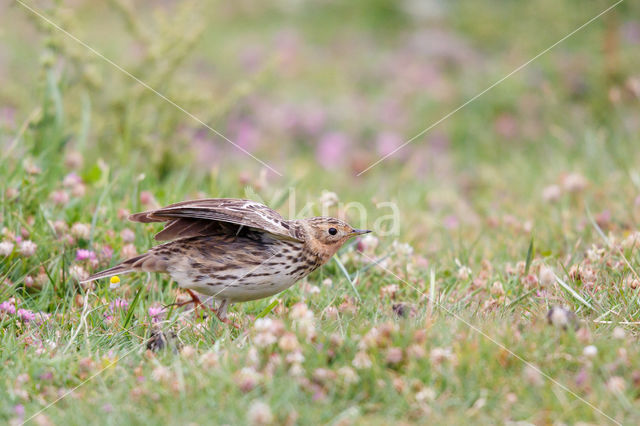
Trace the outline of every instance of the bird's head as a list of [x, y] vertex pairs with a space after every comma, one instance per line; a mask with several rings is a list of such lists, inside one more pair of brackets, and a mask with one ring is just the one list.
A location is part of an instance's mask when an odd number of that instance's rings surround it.
[[340, 247], [348, 240], [353, 237], [371, 232], [368, 230], [355, 229], [344, 221], [335, 218], [327, 217], [313, 217], [315, 218], [304, 219], [300, 221], [308, 237], [306, 241], [309, 246], [315, 251], [321, 253], [326, 257], [325, 262], [330, 257], [337, 252]]

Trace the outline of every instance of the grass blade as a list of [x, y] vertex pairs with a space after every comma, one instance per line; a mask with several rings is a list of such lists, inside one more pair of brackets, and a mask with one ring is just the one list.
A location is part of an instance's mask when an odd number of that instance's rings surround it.
[[262, 318], [269, 314], [279, 303], [279, 299], [277, 299], [272, 302], [256, 316], [256, 319]]
[[566, 290], [577, 300], [592, 310], [595, 310], [592, 305], [581, 296], [572, 288], [565, 282], [557, 276], [555, 276], [557, 282]]
[[534, 245], [534, 241], [533, 236], [530, 241], [526, 258], [526, 263], [524, 275], [527, 276], [531, 265], [531, 263], [535, 253]]
[[334, 260], [337, 264], [339, 268], [342, 272], [350, 284], [357, 298], [360, 303], [362, 301], [361, 297], [358, 291], [355, 286], [355, 285], [346, 269], [342, 263], [337, 257], [333, 257]]
[[133, 314], [134, 310], [138, 303], [142, 289], [139, 289], [136, 293], [132, 302], [126, 314], [126, 316], [123, 324], [123, 328], [126, 329], [128, 326], [133, 316]]
[[430, 284], [429, 293], [428, 310], [430, 314], [433, 312], [433, 308], [435, 303], [435, 272], [433, 268], [431, 268], [430, 271]]

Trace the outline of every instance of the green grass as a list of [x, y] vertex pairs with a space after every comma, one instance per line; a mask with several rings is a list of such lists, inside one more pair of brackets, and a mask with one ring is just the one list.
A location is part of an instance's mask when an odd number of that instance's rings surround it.
[[[100, 6], [82, 2], [72, 8], [33, 6], [232, 140], [243, 136], [237, 129], [249, 122], [248, 150], [283, 174], [260, 171], [262, 166], [165, 101], [15, 4], [2, 13], [1, 54], [11, 66], [0, 69], [0, 137], [1, 243], [12, 247], [0, 260], [0, 346], [0, 422], [58, 424], [209, 424], [306, 424], [467, 423], [636, 423], [640, 422], [639, 275], [640, 165], [638, 69], [638, 6], [627, 1], [362, 176], [354, 176], [379, 158], [375, 140], [384, 130], [409, 139], [610, 5], [606, 2], [548, 1], [523, 2], [451, 1], [423, 20], [411, 18], [398, 2], [380, 1], [294, 7], [185, 4], [118, 9], [119, 0]], [[399, 230], [363, 253], [352, 243], [321, 269], [277, 297], [233, 306], [230, 311], [240, 330], [186, 309], [168, 309], [155, 322], [148, 311], [175, 301], [180, 293], [166, 275], [123, 275], [120, 288], [110, 289], [107, 281], [80, 286], [78, 276], [107, 267], [131, 253], [149, 249], [158, 226], [126, 223], [126, 213], [196, 197], [247, 197], [264, 201], [284, 214], [319, 214], [323, 190], [335, 192], [343, 203], [360, 202], [367, 214], [363, 227], [376, 227], [392, 210], [379, 203], [391, 202], [399, 209]], [[351, 142], [329, 168], [321, 167], [316, 146], [328, 132], [342, 132]], [[550, 326], [545, 316], [552, 306], [564, 306], [577, 315], [576, 327]], [[320, 108], [324, 121], [319, 131], [287, 121], [307, 108]], [[96, 260], [77, 260], [77, 249], [93, 250]], [[159, 334], [166, 336], [163, 350], [147, 349]], [[34, 253], [21, 252], [20, 243], [28, 240], [38, 245]], [[28, 314], [49, 316], [26, 321]]]

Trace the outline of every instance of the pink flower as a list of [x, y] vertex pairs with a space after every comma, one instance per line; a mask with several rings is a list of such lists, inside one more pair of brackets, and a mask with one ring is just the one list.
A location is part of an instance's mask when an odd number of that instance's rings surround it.
[[135, 239], [135, 233], [130, 228], [126, 228], [121, 231], [120, 235], [124, 242], [129, 243], [133, 242]]
[[157, 203], [153, 195], [150, 191], [142, 191], [140, 194], [140, 201], [142, 205], [147, 206], [152, 205], [156, 205]]
[[22, 404], [18, 404], [16, 405], [15, 405], [13, 410], [14, 410], [15, 415], [21, 419], [23, 418], [25, 413], [25, 409], [23, 405]]
[[494, 129], [497, 134], [506, 139], [513, 139], [517, 137], [518, 131], [518, 122], [512, 114], [508, 113], [503, 113], [498, 116], [494, 122]]
[[108, 260], [112, 258], [113, 256], [114, 251], [111, 246], [107, 245], [105, 245], [102, 249], [100, 253], [100, 256], [104, 259]]
[[126, 309], [129, 305], [129, 303], [126, 299], [116, 298], [109, 306], [109, 308], [111, 312], [115, 312], [118, 310], [122, 310]]
[[65, 164], [68, 168], [76, 169], [81, 167], [83, 163], [83, 158], [82, 154], [76, 151], [71, 151], [66, 155], [64, 160]]
[[50, 197], [53, 202], [58, 205], [64, 205], [68, 203], [70, 198], [67, 192], [63, 190], [57, 190], [57, 191], [52, 192]]
[[241, 120], [233, 125], [234, 131], [234, 142], [241, 147], [247, 150], [252, 150], [257, 144], [259, 140], [260, 136], [258, 131], [253, 124], [245, 120]]
[[18, 309], [17, 312], [18, 317], [25, 322], [29, 322], [35, 320], [36, 316], [32, 311], [24, 309]]
[[122, 247], [121, 253], [122, 257], [128, 258], [136, 256], [137, 252], [137, 250], [133, 244], [126, 244], [126, 245]]
[[76, 253], [76, 261], [92, 260], [96, 260], [96, 255], [93, 251], [84, 249], [78, 249]]
[[330, 169], [334, 169], [340, 166], [344, 161], [347, 154], [346, 152], [350, 144], [348, 139], [344, 134], [336, 132], [332, 132], [323, 136], [318, 143], [316, 150], [316, 160], [325, 168]]
[[450, 216], [445, 217], [443, 223], [445, 228], [450, 229], [454, 229], [458, 227], [459, 226], [459, 222], [456, 216], [452, 215], [448, 215]]
[[82, 184], [82, 178], [75, 173], [76, 172], [70, 172], [63, 180], [63, 186], [68, 187], [73, 187], [79, 184]]
[[155, 307], [151, 306], [153, 307], [149, 307], [148, 312], [149, 316], [152, 318], [153, 322], [156, 322], [160, 320], [160, 315], [164, 312], [164, 308], [162, 307]]
[[8, 301], [3, 301], [5, 302], [0, 303], [0, 311], [9, 313], [10, 314], [14, 314], [16, 313], [16, 309], [14, 304]]
[[379, 134], [376, 141], [377, 150], [379, 155], [384, 156], [389, 155], [403, 143], [403, 141], [399, 135], [395, 133], [391, 132], [384, 132]]

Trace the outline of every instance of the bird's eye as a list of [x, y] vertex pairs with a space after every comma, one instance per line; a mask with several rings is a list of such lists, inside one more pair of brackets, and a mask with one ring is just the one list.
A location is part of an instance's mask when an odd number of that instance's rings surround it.
[[337, 230], [337, 229], [332, 227], [328, 229], [329, 234], [332, 235], [336, 235], [338, 231]]

